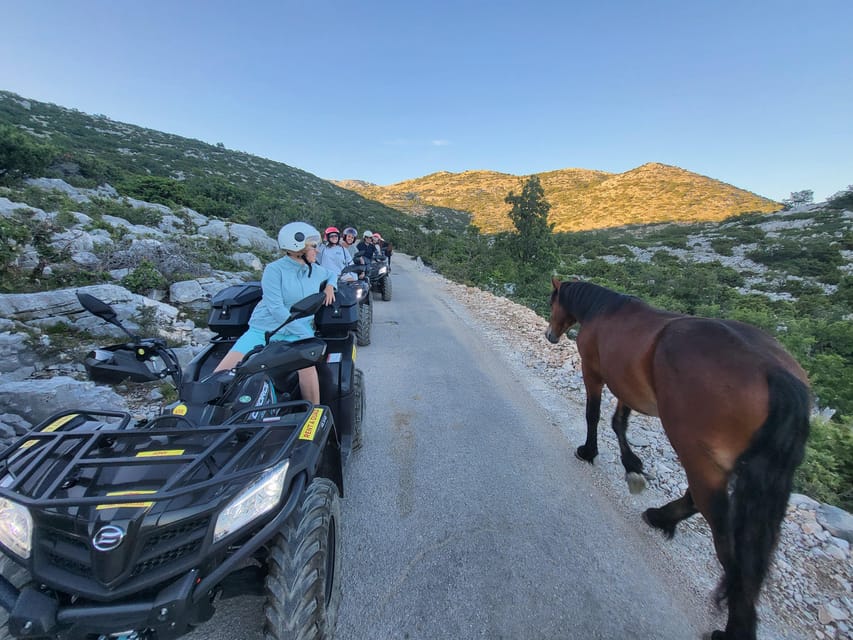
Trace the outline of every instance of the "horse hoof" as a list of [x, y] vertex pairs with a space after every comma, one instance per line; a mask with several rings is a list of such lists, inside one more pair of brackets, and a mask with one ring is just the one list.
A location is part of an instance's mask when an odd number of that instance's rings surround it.
[[626, 473], [626, 481], [629, 487], [630, 494], [638, 494], [646, 490], [647, 484], [645, 477], [641, 474], [634, 472]]
[[587, 451], [586, 446], [579, 446], [575, 451], [575, 457], [580, 460], [592, 464], [597, 454], [597, 452], [590, 455]]

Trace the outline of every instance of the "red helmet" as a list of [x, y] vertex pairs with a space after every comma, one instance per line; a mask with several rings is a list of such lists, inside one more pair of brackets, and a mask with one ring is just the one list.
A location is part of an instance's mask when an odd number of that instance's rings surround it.
[[374, 232], [373, 237], [376, 240], [382, 241], [383, 239], [381, 235], [377, 232]]
[[327, 239], [330, 234], [336, 234], [340, 237], [340, 232], [338, 228], [333, 226], [329, 226], [331, 227], [326, 228], [324, 233], [324, 237]]

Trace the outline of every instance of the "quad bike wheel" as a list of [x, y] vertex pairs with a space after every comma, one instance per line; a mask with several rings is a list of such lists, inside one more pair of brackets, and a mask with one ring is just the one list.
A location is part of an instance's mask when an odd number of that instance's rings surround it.
[[268, 573], [266, 580], [265, 629], [265, 640], [325, 640], [333, 637], [341, 598], [339, 525], [341, 516], [340, 498], [336, 485], [326, 478], [315, 478], [307, 488], [302, 501], [274, 540], [270, 551]]
[[369, 345], [371, 341], [372, 309], [372, 305], [368, 304], [361, 304], [359, 307], [358, 321], [356, 331], [356, 341], [358, 346], [365, 346]]
[[[7, 556], [0, 554], [0, 574], [12, 583], [15, 587], [19, 589], [31, 581], [30, 576], [26, 569], [23, 568]], [[14, 640], [8, 628], [8, 613], [0, 606], [0, 640]]]
[[390, 301], [392, 296], [392, 285], [390, 276], [386, 275], [383, 279], [381, 285], [381, 292], [383, 301]]
[[353, 413], [353, 426], [352, 449], [355, 450], [359, 449], [363, 443], [363, 434], [362, 430], [363, 422], [363, 416], [366, 403], [366, 397], [364, 385], [364, 376], [361, 370], [355, 368], [353, 383], [354, 406]]

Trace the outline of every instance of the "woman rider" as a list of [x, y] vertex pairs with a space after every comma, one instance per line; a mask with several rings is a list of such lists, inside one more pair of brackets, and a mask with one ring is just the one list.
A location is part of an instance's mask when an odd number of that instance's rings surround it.
[[351, 257], [357, 252], [356, 244], [356, 240], [358, 236], [358, 233], [356, 229], [352, 227], [348, 227], [343, 230], [342, 246], [347, 250]]
[[[329, 305], [334, 301], [338, 275], [315, 263], [320, 234], [313, 226], [303, 222], [292, 222], [283, 226], [278, 235], [278, 243], [286, 255], [267, 265], [263, 273], [261, 283], [263, 296], [250, 317], [248, 331], [241, 336], [217, 366], [215, 371], [231, 370], [240, 363], [245, 355], [254, 348], [265, 344], [265, 332], [275, 330], [288, 318], [291, 306], [296, 302], [320, 290], [320, 286], [324, 281], [325, 304]], [[314, 336], [313, 317], [307, 317], [291, 322], [271, 337], [271, 341], [281, 340], [291, 342]], [[318, 370], [313, 366], [298, 371], [300, 391], [303, 399], [317, 405], [320, 401]]]
[[331, 226], [326, 229], [324, 233], [326, 242], [320, 247], [318, 252], [317, 263], [339, 276], [343, 280], [355, 280], [356, 278], [353, 273], [348, 273], [341, 276], [343, 269], [353, 263], [352, 259], [349, 253], [343, 246], [339, 244], [340, 233], [338, 228]]

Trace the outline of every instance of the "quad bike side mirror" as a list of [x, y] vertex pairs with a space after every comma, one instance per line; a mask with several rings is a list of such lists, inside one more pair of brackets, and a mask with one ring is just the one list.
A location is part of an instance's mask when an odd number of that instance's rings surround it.
[[308, 296], [294, 303], [291, 307], [291, 312], [288, 318], [274, 330], [265, 332], [265, 343], [269, 344], [271, 337], [288, 324], [293, 321], [302, 318], [314, 315], [323, 305], [325, 301], [325, 293], [319, 292]]
[[312, 294], [295, 303], [291, 307], [291, 313], [287, 322], [312, 315], [321, 308], [325, 300], [325, 293], [321, 293]]
[[76, 295], [80, 303], [84, 309], [108, 323], [112, 324], [119, 328], [132, 338], [137, 339], [137, 337], [129, 331], [122, 324], [118, 319], [116, 312], [110, 305], [89, 294], [77, 291]]
[[113, 308], [108, 304], [89, 294], [77, 291], [76, 295], [83, 308], [94, 315], [111, 324], [121, 327], [121, 325], [117, 318], [117, 315]]

